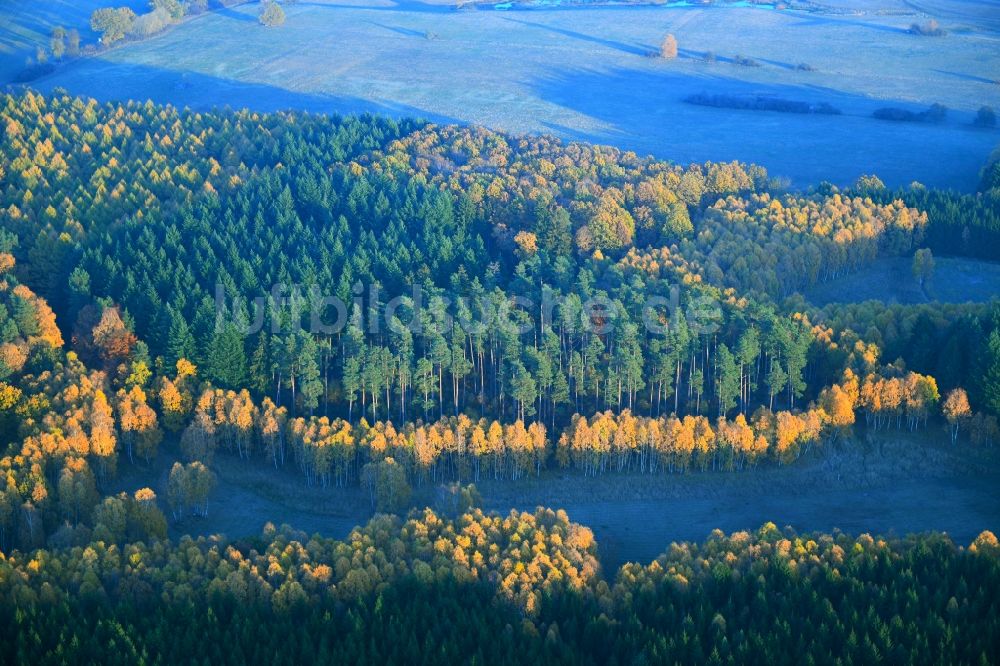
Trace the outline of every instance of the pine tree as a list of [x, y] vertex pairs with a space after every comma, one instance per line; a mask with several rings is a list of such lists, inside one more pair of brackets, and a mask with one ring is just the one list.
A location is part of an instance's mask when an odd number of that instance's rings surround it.
[[511, 367], [511, 396], [518, 404], [517, 419], [523, 421], [526, 417], [535, 413], [533, 404], [537, 396], [537, 388], [535, 380], [520, 361], [515, 361]]
[[209, 347], [208, 360], [206, 371], [208, 378], [221, 387], [237, 390], [246, 387], [249, 381], [249, 374], [246, 353], [244, 347], [243, 336], [232, 322], [222, 325], [216, 332]]
[[982, 360], [983, 368], [981, 383], [981, 390], [983, 403], [986, 409], [994, 415], [1000, 416], [1000, 329], [993, 329], [988, 338], [984, 356]]
[[272, 370], [268, 337], [263, 331], [258, 334], [258, 341], [250, 360], [248, 371], [249, 375], [249, 387], [259, 395], [265, 395], [269, 389], [272, 377]]
[[451, 338], [450, 353], [448, 368], [452, 383], [454, 413], [457, 417], [459, 412], [460, 390], [460, 384], [472, 370], [472, 365], [465, 356], [465, 335], [459, 326], [453, 326]]
[[399, 398], [399, 408], [400, 422], [405, 422], [407, 415], [407, 395], [411, 388], [413, 369], [413, 356], [414, 346], [412, 332], [396, 319], [392, 328], [392, 343], [395, 359], [394, 363], [397, 375], [395, 383], [397, 394]]
[[675, 361], [674, 400], [674, 413], [679, 414], [679, 405], [680, 389], [682, 378], [682, 365], [687, 354], [691, 343], [691, 333], [682, 310], [678, 307], [671, 315], [670, 325], [668, 330], [671, 353]]
[[348, 326], [344, 344], [342, 375], [342, 390], [345, 398], [348, 402], [348, 421], [352, 418], [354, 404], [357, 400], [362, 386], [362, 363], [366, 353], [364, 336], [361, 327], [362, 325], [360, 311], [355, 308], [351, 321]]
[[773, 410], [774, 397], [784, 389], [787, 384], [788, 376], [782, 367], [781, 362], [777, 359], [772, 359], [770, 369], [767, 376], [767, 381], [769, 389], [769, 409]]
[[297, 365], [300, 369], [301, 393], [302, 406], [312, 415], [319, 403], [319, 398], [323, 392], [323, 386], [318, 359], [318, 347], [314, 338], [308, 333], [301, 331]]
[[741, 413], [746, 414], [748, 410], [748, 405], [752, 392], [756, 390], [756, 383], [754, 377], [753, 369], [760, 355], [761, 348], [759, 331], [756, 326], [752, 325], [741, 334], [737, 344], [736, 355], [739, 363], [740, 385], [740, 397]]
[[433, 407], [435, 394], [437, 386], [433, 370], [433, 364], [429, 358], [422, 357], [417, 360], [415, 375], [415, 382], [414, 387], [417, 393], [415, 397], [415, 401], [422, 410], [426, 420], [429, 410]]
[[725, 344], [720, 344], [717, 349], [716, 356], [716, 388], [719, 407], [719, 416], [724, 417], [736, 404], [740, 391], [740, 375], [735, 357]]
[[189, 359], [196, 359], [196, 349], [194, 337], [184, 317], [176, 310], [170, 307], [170, 325], [164, 359], [168, 367], [175, 367], [178, 360], [182, 358]]

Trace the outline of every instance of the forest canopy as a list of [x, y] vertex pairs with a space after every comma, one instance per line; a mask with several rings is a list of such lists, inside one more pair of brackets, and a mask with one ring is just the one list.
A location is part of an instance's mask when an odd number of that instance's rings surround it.
[[[783, 661], [794, 653], [864, 664], [877, 659], [996, 662], [997, 544], [988, 532], [966, 550], [935, 534], [899, 540], [796, 534], [767, 525], [756, 533], [714, 534], [704, 545], [674, 544], [656, 561], [603, 572], [592, 532], [556, 509], [498, 516], [478, 508], [471, 482], [511, 483], [559, 474], [590, 476], [741, 474], [790, 465], [827, 446], [862, 447], [860, 434], [940, 428], [953, 446], [991, 447], [1000, 437], [1000, 304], [808, 304], [801, 293], [890, 257], [916, 257], [928, 267], [933, 253], [1000, 259], [1000, 193], [994, 186], [973, 197], [921, 187], [889, 190], [873, 175], [844, 190], [827, 184], [792, 192], [758, 166], [735, 162], [679, 165], [612, 148], [383, 117], [182, 110], [149, 102], [112, 103], [27, 92], [0, 97], [0, 617], [15, 630], [0, 637], [5, 653], [32, 663], [94, 658], [109, 646], [127, 662], [189, 659], [207, 636], [218, 661], [267, 661], [280, 644], [289, 662], [336, 659], [536, 661]], [[175, 538], [179, 529], [207, 515], [221, 455], [316, 488], [356, 488], [379, 514], [343, 541], [270, 528], [260, 537]], [[409, 508], [413, 488], [459, 487], [451, 514]], [[122, 492], [120, 470], [140, 475], [167, 458], [162, 478]]]
[[676, 543], [649, 565], [626, 564], [611, 578], [602, 576], [591, 531], [569, 522], [564, 513], [539, 508], [535, 513], [486, 514], [476, 509], [452, 519], [427, 510], [402, 520], [380, 515], [341, 541], [270, 527], [259, 537], [238, 542], [186, 538], [179, 543], [108, 545], [102, 542], [68, 551], [37, 551], [0, 560], [0, 615], [9, 629], [0, 638], [3, 651], [24, 663], [100, 660], [172, 662], [207, 656], [221, 663], [343, 661], [422, 663], [439, 659], [515, 663], [622, 663], [644, 658], [672, 661], [739, 663], [759, 659], [774, 663], [798, 663], [802, 654], [814, 654], [860, 664], [886, 658], [901, 662], [989, 663], [997, 657], [998, 607], [994, 591], [1000, 582], [1000, 548], [994, 535], [985, 531], [966, 549], [939, 534], [896, 540], [838, 534], [799, 534], [767, 524], [753, 532], [713, 533], [704, 544]]

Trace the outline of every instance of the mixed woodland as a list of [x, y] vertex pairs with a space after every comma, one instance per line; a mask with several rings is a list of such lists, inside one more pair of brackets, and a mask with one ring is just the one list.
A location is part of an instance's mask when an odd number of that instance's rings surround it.
[[[184, 110], [149, 102], [101, 103], [56, 92], [0, 95], [0, 613], [9, 627], [2, 649], [22, 661], [107, 660], [165, 662], [197, 656], [225, 661], [393, 660], [398, 661], [781, 661], [805, 653], [815, 660], [996, 662], [998, 546], [988, 532], [966, 549], [937, 534], [894, 540], [762, 530], [673, 546], [655, 562], [602, 572], [593, 535], [557, 510], [504, 516], [482, 512], [468, 483], [543, 478], [553, 471], [617, 479], [629, 475], [752, 474], [758, 467], [787, 465], [832, 443], [849, 446], [870, 431], [934, 429], [953, 446], [991, 448], [1000, 437], [1000, 303], [899, 305], [872, 301], [814, 307], [800, 294], [889, 257], [944, 255], [1000, 260], [1000, 169], [989, 163], [977, 194], [932, 190], [918, 184], [892, 191], [871, 175], [844, 189], [825, 183], [793, 192], [758, 166], [737, 163], [675, 164], [608, 147], [381, 117]], [[175, 537], [207, 510], [217, 456], [237, 457], [313, 486], [362, 487], [378, 514], [343, 541], [273, 529], [247, 539]], [[174, 460], [166, 489], [111, 492], [122, 466], [146, 469], [159, 455]], [[459, 484], [453, 512], [407, 511], [411, 486]]]

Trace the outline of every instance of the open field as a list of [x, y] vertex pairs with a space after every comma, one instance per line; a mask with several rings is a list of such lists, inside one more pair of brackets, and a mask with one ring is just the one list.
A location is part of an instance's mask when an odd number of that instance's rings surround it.
[[898, 535], [933, 530], [947, 532], [959, 543], [967, 543], [984, 529], [1000, 530], [1000, 495], [996, 491], [1000, 478], [995, 452], [951, 449], [943, 432], [933, 430], [927, 433], [879, 435], [870, 447], [857, 443], [836, 445], [817, 451], [790, 467], [761, 469], [743, 474], [692, 474], [682, 477], [626, 477], [546, 479], [514, 487], [502, 484], [481, 486], [486, 507], [497, 510], [532, 509], [537, 505], [563, 506], [573, 520], [589, 526], [596, 534], [605, 566], [616, 567], [626, 561], [650, 561], [673, 541], [701, 540], [715, 527], [727, 531], [752, 529], [767, 521], [804, 531], [830, 531], [837, 529], [854, 534], [866, 532]]
[[[287, 24], [270, 30], [256, 23], [256, 3], [201, 16], [152, 39], [73, 63], [32, 85], [44, 90], [61, 88], [106, 99], [146, 98], [200, 108], [227, 105], [265, 110], [296, 108], [319, 112], [380, 112], [478, 124], [515, 133], [552, 133], [565, 138], [613, 144], [681, 162], [737, 159], [756, 162], [802, 186], [824, 180], [844, 184], [872, 171], [892, 186], [914, 181], [969, 190], [1000, 132], [971, 128], [974, 112], [982, 105], [1000, 106], [1000, 30], [987, 0], [940, 0], [906, 3], [896, 0], [835, 1], [826, 12], [719, 7], [619, 6], [496, 10], [486, 6], [456, 12], [450, 5], [406, 0], [309, 0], [286, 6]], [[696, 106], [682, 100], [698, 94], [767, 97], [837, 107], [843, 115], [832, 116]], [[948, 119], [940, 124], [881, 121], [869, 117], [876, 108], [891, 106], [920, 111], [935, 102], [950, 108]], [[671, 62], [648, 57], [668, 31], [678, 36], [679, 57]], [[950, 33], [943, 38], [908, 35], [908, 25], [934, 17]], [[736, 54], [756, 60], [759, 68], [733, 64]], [[799, 71], [798, 64], [807, 63], [816, 71]], [[712, 64], [704, 60], [710, 50], [717, 58]]]
[[[945, 531], [958, 543], [966, 545], [984, 529], [996, 530], [1000, 525], [1000, 501], [995, 492], [1000, 475], [987, 478], [939, 478], [901, 481], [872, 488], [819, 488], [807, 486], [762, 492], [724, 485], [710, 492], [668, 500], [590, 501], [564, 505], [570, 518], [591, 528], [598, 540], [603, 564], [613, 570], [626, 561], [648, 562], [664, 551], [672, 541], [701, 541], [716, 527], [726, 532], [753, 529], [768, 521], [800, 531], [832, 531], [836, 529], [852, 534], [871, 533], [904, 535], [910, 533], [930, 531]], [[533, 509], [526, 503], [516, 508]]]
[[935, 268], [933, 276], [922, 290], [911, 269], [912, 259], [908, 257], [879, 259], [865, 269], [832, 281], [818, 285], [805, 294], [809, 301], [820, 306], [832, 303], [849, 303], [877, 300], [889, 303], [916, 304], [934, 301], [945, 302], [985, 302], [1000, 296], [1000, 264], [963, 258], [947, 257], [935, 257]]
[[[170, 521], [170, 535], [177, 538], [185, 534], [225, 534], [236, 537], [259, 534], [266, 523], [271, 522], [277, 525], [285, 522], [310, 534], [315, 532], [338, 537], [344, 536], [356, 525], [366, 522], [371, 513], [368, 501], [357, 486], [346, 489], [307, 487], [295, 472], [294, 462], [290, 461], [285, 472], [280, 473], [256, 460], [249, 462], [227, 455], [219, 455], [211, 466], [217, 477], [217, 484], [209, 498], [207, 518], [189, 517], [178, 523]], [[169, 518], [170, 512], [167, 502], [167, 481], [170, 468], [179, 458], [172, 451], [163, 451], [155, 463], [148, 467], [141, 463], [133, 467], [123, 460], [114, 490], [132, 492], [144, 486], [152, 487], [157, 494], [160, 507]]]
[[[729, 531], [755, 528], [767, 521], [805, 531], [840, 529], [852, 533], [905, 533], [932, 530], [946, 531], [960, 543], [967, 543], [984, 529], [1000, 530], [1000, 476], [996, 451], [971, 450], [965, 442], [953, 450], [940, 430], [923, 433], [878, 435], [872, 444], [840, 443], [812, 453], [791, 467], [769, 467], [739, 474], [714, 473], [662, 476], [611, 475], [597, 479], [555, 472], [516, 483], [483, 481], [479, 485], [485, 508], [505, 513], [513, 508], [530, 511], [539, 505], [564, 508], [573, 520], [591, 527], [597, 536], [605, 566], [616, 567], [626, 560], [648, 561], [665, 550], [671, 541], [703, 539], [714, 527]], [[277, 473], [258, 461], [246, 462], [221, 454], [213, 465], [220, 482], [210, 498], [208, 518], [190, 518], [171, 527], [171, 535], [224, 533], [232, 537], [257, 535], [267, 522], [288, 524], [302, 531], [340, 537], [371, 517], [367, 499], [359, 488], [335, 489], [306, 488], [290, 463], [286, 473]], [[149, 484], [155, 489], [166, 512], [166, 475], [173, 458], [166, 454], [150, 471], [123, 464], [118, 489], [131, 491]], [[434, 505], [437, 488], [430, 483], [414, 490], [413, 506]]]

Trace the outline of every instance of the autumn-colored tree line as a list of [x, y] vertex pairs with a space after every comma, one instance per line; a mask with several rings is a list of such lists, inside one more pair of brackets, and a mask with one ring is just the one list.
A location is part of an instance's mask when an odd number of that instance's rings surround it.
[[[472, 654], [485, 663], [626, 664], [649, 657], [672, 662], [798, 663], [811, 659], [861, 665], [884, 659], [900, 662], [991, 663], [1000, 627], [994, 590], [1000, 583], [1000, 544], [991, 532], [983, 532], [967, 547], [956, 546], [945, 534], [923, 534], [904, 539], [836, 534], [802, 534], [767, 523], [757, 530], [725, 534], [715, 529], [704, 543], [676, 542], [655, 560], [602, 571], [594, 535], [563, 512], [540, 508], [533, 513], [492, 514], [473, 507], [451, 517], [427, 509], [403, 518], [381, 514], [340, 540], [268, 526], [260, 537], [234, 541], [219, 537], [146, 542], [109, 538], [71, 547], [9, 552], [0, 561], [0, 618], [10, 630], [0, 633], [0, 649], [20, 663], [100, 660], [180, 662], [204, 658], [266, 664], [303, 661], [420, 662], [430, 654], [453, 661]], [[254, 636], [250, 642], [234, 641], [234, 636]]]
[[[361, 485], [378, 512], [405, 509], [410, 483], [520, 479], [560, 465], [589, 474], [748, 470], [763, 463], [790, 464], [811, 447], [848, 435], [860, 411], [870, 429], [916, 429], [942, 414], [953, 442], [994, 443], [1000, 411], [1000, 311], [993, 306], [832, 306], [816, 312], [792, 293], [924, 244], [989, 255], [997, 207], [995, 190], [971, 198], [914, 187], [892, 193], [870, 177], [845, 192], [827, 185], [791, 194], [759, 167], [730, 162], [679, 166], [617, 149], [402, 120], [223, 111], [193, 112], [147, 103], [114, 104], [29, 92], [0, 96], [0, 616], [0, 651], [25, 663], [100, 661], [227, 661], [460, 662], [598, 663], [817, 660], [995, 662], [997, 540], [986, 532], [966, 551], [937, 536], [904, 541], [792, 534], [767, 526], [755, 534], [713, 535], [705, 545], [678, 544], [648, 566], [631, 565], [603, 580], [591, 531], [550, 510], [500, 517], [474, 508], [474, 490], [462, 490], [449, 519], [427, 510], [404, 518], [381, 516], [341, 541], [268, 530], [261, 538], [166, 541], [166, 509], [175, 522], [210, 511], [214, 458], [223, 454], [298, 473], [313, 486]], [[148, 466], [166, 448], [182, 458], [168, 471], [164, 503], [150, 488], [118, 493], [114, 482], [120, 465]], [[308, 325], [335, 315], [312, 288], [348, 303], [346, 327], [331, 333]], [[472, 326], [480, 309], [504, 312], [514, 326]], [[381, 321], [387, 299], [403, 295], [394, 320]], [[652, 295], [669, 301], [669, 308], [644, 310]], [[278, 283], [289, 292], [256, 305]], [[261, 332], [246, 336], [243, 327], [258, 318]]]
[[[812, 446], [849, 432], [858, 411], [864, 412], [869, 428], [924, 428], [941, 401], [934, 378], [913, 372], [884, 376], [870, 373], [861, 380], [848, 368], [840, 382], [825, 389], [802, 411], [772, 410], [763, 405], [747, 415], [709, 417], [698, 415], [651, 417], [636, 415], [629, 411], [596, 413], [591, 419], [575, 414], [566, 430], [550, 437], [541, 421], [504, 423], [460, 415], [425, 424], [417, 420], [398, 428], [390, 422], [356, 423], [320, 416], [289, 418], [287, 409], [266, 398], [257, 406], [248, 392], [206, 388], [197, 400], [175, 398], [178, 384], [164, 378], [160, 389], [170, 405], [194, 405], [191, 420], [181, 434], [181, 448], [188, 459], [210, 462], [215, 451], [221, 448], [245, 458], [257, 457], [281, 468], [288, 451], [309, 484], [343, 486], [356, 481], [363, 466], [391, 457], [413, 481], [513, 479], [539, 473], [550, 465], [572, 466], [591, 476], [609, 472], [680, 473], [690, 470], [743, 470], [768, 460], [788, 465]], [[959, 427], [977, 430], [976, 441], [989, 444], [996, 436], [996, 419], [990, 415], [973, 415], [963, 389], [950, 391], [941, 408], [956, 437]], [[178, 424], [185, 416], [175, 414], [168, 417]]]
[[[505, 516], [472, 508], [453, 518], [438, 515], [432, 510], [415, 511], [407, 518], [379, 515], [366, 525], [354, 529], [345, 541], [317, 536], [306, 541], [287, 527], [280, 532], [269, 526], [261, 551], [250, 551], [186, 537], [177, 545], [166, 541], [126, 542], [123, 533], [63, 552], [76, 558], [60, 571], [52, 564], [64, 555], [58, 551], [35, 551], [33, 566], [43, 579], [25, 588], [7, 575], [0, 579], [0, 588], [30, 605], [41, 600], [37, 593], [44, 590], [64, 599], [70, 594], [107, 599], [127, 588], [162, 591], [171, 602], [202, 599], [213, 590], [234, 595], [237, 603], [263, 603], [277, 610], [291, 610], [297, 605], [330, 593], [347, 602], [411, 576], [425, 583], [445, 576], [463, 583], [483, 581], [495, 589], [498, 597], [517, 606], [530, 616], [538, 613], [542, 596], [564, 584], [579, 588], [589, 587], [600, 572], [593, 533], [586, 527], [570, 522], [565, 512], [539, 508], [533, 513], [511, 512]], [[18, 571], [21, 553], [14, 552], [0, 561], [6, 575]], [[119, 563], [131, 562], [125, 585], [111, 582], [122, 575]], [[173, 578], [181, 570], [191, 577], [187, 583]]]
[[551, 445], [541, 422], [503, 424], [485, 419], [473, 420], [464, 414], [425, 424], [420, 421], [408, 422], [397, 428], [390, 422], [356, 423], [320, 416], [290, 418], [286, 407], [277, 407], [268, 397], [257, 405], [247, 391], [234, 392], [215, 388], [205, 388], [196, 402], [178, 392], [187, 390], [183, 383], [164, 379], [160, 391], [165, 417], [175, 424], [184, 419], [184, 405], [193, 405], [193, 412], [180, 437], [181, 451], [186, 458], [210, 463], [216, 451], [222, 449], [247, 459], [260, 458], [280, 469], [288, 456], [293, 459], [308, 484], [343, 486], [357, 481], [363, 465], [391, 457], [406, 470], [410, 479], [437, 482], [449, 479], [517, 479], [529, 474], [538, 474], [546, 464]]
[[[218, 449], [280, 467], [295, 464], [308, 484], [341, 485], [404, 477], [411, 482], [488, 478], [516, 479], [565, 461], [589, 473], [623, 470], [745, 469], [762, 460], [790, 461], [823, 436], [837, 436], [860, 408], [872, 427], [925, 424], [936, 400], [928, 377], [939, 377], [952, 436], [991, 444], [1000, 403], [1000, 320], [987, 308], [933, 306], [919, 312], [868, 305], [815, 312], [793, 300], [779, 306], [769, 299], [859, 267], [879, 255], [909, 252], [934, 222], [903, 201], [822, 187], [798, 195], [784, 192], [761, 168], [734, 163], [679, 166], [608, 148], [405, 121], [240, 112], [194, 113], [148, 103], [106, 104], [60, 95], [25, 94], [0, 97], [2, 173], [0, 200], [0, 429], [5, 445], [0, 503], [0, 544], [38, 545], [55, 532], [93, 528], [95, 508], [123, 460], [145, 465], [175, 436], [185, 463], [170, 475], [169, 509], [177, 516], [206, 512], [212, 456]], [[309, 319], [331, 315], [307, 295], [314, 285], [349, 302], [347, 327], [333, 334], [308, 329]], [[416, 284], [425, 290], [417, 333], [400, 324], [417, 310], [405, 297], [394, 321], [379, 322], [385, 300]], [[249, 300], [278, 282], [304, 290], [256, 310]], [[506, 314], [516, 326], [472, 326], [477, 303]], [[668, 296], [680, 286], [676, 303], [650, 314], [643, 309], [650, 296]], [[240, 326], [262, 314], [262, 332], [247, 338]], [[213, 296], [216, 282], [226, 294], [222, 326]], [[516, 297], [527, 297], [539, 310], [512, 307]]]

